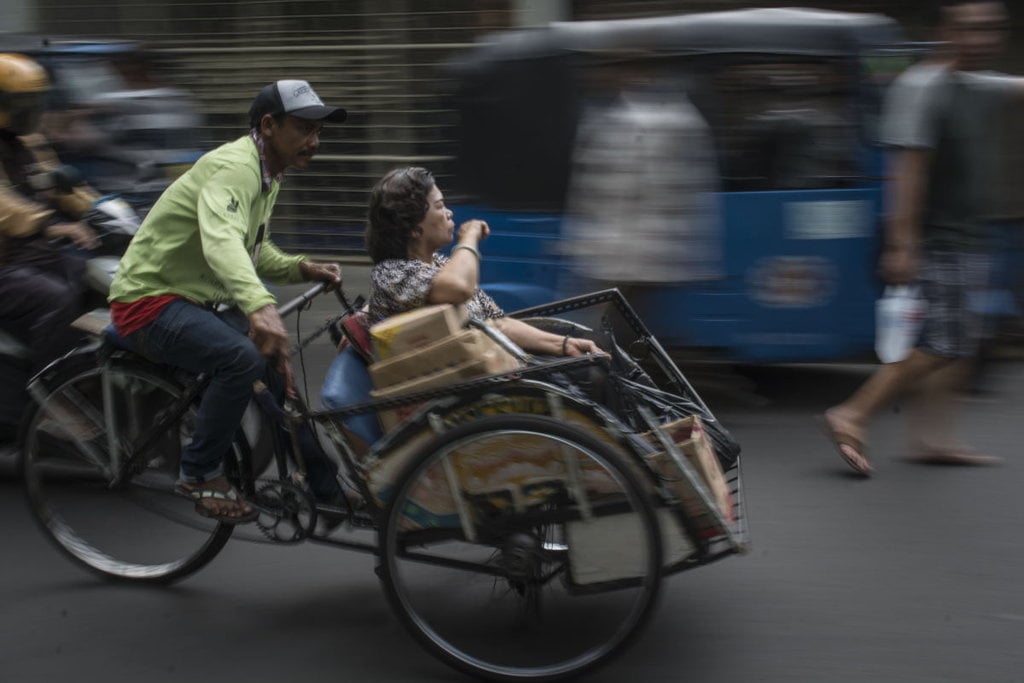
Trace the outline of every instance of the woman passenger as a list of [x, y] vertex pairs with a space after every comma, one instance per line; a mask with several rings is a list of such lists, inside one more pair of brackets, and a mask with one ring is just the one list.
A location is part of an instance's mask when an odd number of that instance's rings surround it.
[[549, 356], [577, 356], [589, 353], [603, 353], [592, 340], [558, 335], [540, 330], [516, 319], [506, 317], [500, 307], [479, 286], [480, 260], [480, 244], [489, 234], [488, 224], [480, 220], [469, 220], [460, 225], [456, 244], [449, 258], [437, 252], [452, 242], [454, 235], [453, 213], [445, 207], [443, 195], [430, 172], [420, 167], [404, 167], [390, 171], [376, 184], [371, 193], [366, 241], [369, 254], [373, 263], [368, 317], [371, 325], [399, 313], [434, 304], [465, 304], [471, 317], [491, 320], [497, 329], [526, 351]]

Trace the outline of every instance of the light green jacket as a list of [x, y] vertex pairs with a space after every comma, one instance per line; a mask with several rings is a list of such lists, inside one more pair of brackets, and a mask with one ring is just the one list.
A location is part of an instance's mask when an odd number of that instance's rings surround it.
[[261, 282], [261, 277], [276, 283], [300, 282], [299, 266], [305, 257], [286, 255], [270, 242], [268, 227], [254, 264], [254, 254], [259, 226], [267, 226], [279, 191], [279, 184], [274, 180], [269, 191], [264, 191], [259, 155], [254, 141], [247, 135], [207, 153], [165, 191], [148, 214], [122, 259], [110, 291], [109, 301], [131, 302], [144, 297], [167, 294], [175, 294], [203, 304], [234, 303], [247, 314], [277, 301]]

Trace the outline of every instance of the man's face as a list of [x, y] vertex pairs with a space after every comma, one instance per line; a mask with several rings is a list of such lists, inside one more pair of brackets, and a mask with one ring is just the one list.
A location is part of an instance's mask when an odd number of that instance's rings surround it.
[[944, 31], [957, 59], [957, 68], [964, 70], [977, 70], [990, 68], [1003, 47], [1008, 27], [1008, 17], [1004, 4], [997, 0], [978, 0], [944, 9]]
[[281, 170], [291, 167], [305, 169], [319, 148], [319, 137], [323, 124], [319, 121], [310, 121], [291, 116], [285, 116], [279, 124], [272, 119], [269, 132], [264, 125], [264, 139], [268, 145], [271, 153]]

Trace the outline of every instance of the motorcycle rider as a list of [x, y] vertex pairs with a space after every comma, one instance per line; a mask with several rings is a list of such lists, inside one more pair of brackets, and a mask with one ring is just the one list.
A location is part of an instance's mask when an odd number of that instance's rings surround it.
[[61, 163], [44, 137], [37, 133], [50, 83], [45, 70], [33, 60], [20, 54], [4, 53], [0, 55], [0, 330], [18, 339], [31, 353], [26, 362], [6, 357], [0, 358], [0, 443], [14, 439], [25, 401], [25, 387], [31, 374], [73, 345], [77, 337], [69, 325], [82, 312], [84, 259], [72, 250], [60, 248], [53, 243], [63, 237], [79, 250], [88, 250], [97, 246], [97, 234], [80, 220], [99, 195], [85, 184], [69, 187], [57, 180]]

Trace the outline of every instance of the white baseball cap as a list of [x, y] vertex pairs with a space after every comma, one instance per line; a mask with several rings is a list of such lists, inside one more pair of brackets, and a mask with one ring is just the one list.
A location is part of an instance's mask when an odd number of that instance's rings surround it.
[[249, 111], [251, 127], [258, 127], [260, 121], [265, 114], [273, 115], [286, 114], [307, 120], [324, 120], [334, 123], [345, 122], [348, 113], [342, 108], [325, 105], [306, 80], [279, 80], [262, 88], [253, 101]]

